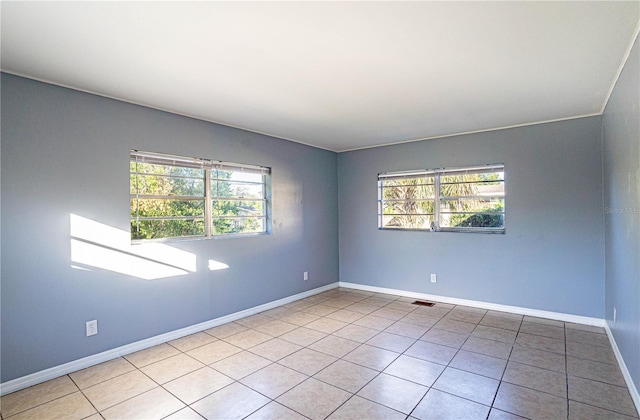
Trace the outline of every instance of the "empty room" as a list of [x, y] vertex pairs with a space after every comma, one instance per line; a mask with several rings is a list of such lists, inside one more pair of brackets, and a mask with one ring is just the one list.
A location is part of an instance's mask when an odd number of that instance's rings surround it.
[[639, 419], [640, 397], [640, 1], [448, 2], [1, 2], [1, 139], [0, 420], [40, 419]]

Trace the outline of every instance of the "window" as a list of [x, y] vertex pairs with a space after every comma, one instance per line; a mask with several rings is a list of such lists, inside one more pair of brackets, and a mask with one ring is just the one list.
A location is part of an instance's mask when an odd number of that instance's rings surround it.
[[174, 238], [207, 238], [226, 235], [260, 234], [268, 231], [270, 168], [238, 164], [136, 151], [130, 151], [130, 188], [131, 240], [140, 240]]
[[378, 228], [385, 229], [444, 231], [465, 232], [486, 232], [505, 233], [505, 196], [504, 165], [496, 164], [475, 167], [383, 173], [378, 175]]

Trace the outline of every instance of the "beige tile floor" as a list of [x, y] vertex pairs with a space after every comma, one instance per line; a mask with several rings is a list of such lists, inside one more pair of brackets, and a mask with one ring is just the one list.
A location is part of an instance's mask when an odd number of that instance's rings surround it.
[[1, 419], [219, 419], [471, 419], [632, 419], [638, 416], [603, 328], [439, 303], [430, 308], [411, 304], [415, 299], [344, 289], [335, 289], [89, 368], [1, 397]]

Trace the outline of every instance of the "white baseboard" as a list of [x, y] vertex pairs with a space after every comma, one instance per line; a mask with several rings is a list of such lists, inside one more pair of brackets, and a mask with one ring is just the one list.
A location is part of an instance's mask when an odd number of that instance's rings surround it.
[[634, 382], [623, 358], [617, 345], [616, 341], [610, 328], [608, 323], [605, 322], [605, 329], [622, 373], [635, 406], [638, 413], [640, 413], [640, 394]]
[[424, 300], [433, 300], [439, 302], [474, 307], [483, 309], [499, 311], [550, 319], [592, 326], [605, 327], [605, 320], [598, 318], [588, 317], [569, 314], [505, 305], [472, 300], [448, 297], [401, 290], [378, 287], [345, 282], [339, 282], [340, 287], [349, 288], [372, 292], [403, 296]]
[[286, 304], [307, 297], [338, 287], [338, 282], [327, 285], [241, 311], [163, 334], [152, 337], [86, 357], [5, 382], [0, 384], [0, 395], [4, 395], [89, 367], [141, 350], [205, 330]]
[[640, 413], [640, 396], [617, 346], [608, 324], [602, 319], [574, 315], [470, 300], [371, 286], [345, 282], [331, 284], [251, 308], [201, 323], [139, 341], [31, 374], [0, 384], [0, 395], [4, 395], [83, 369], [144, 349], [189, 335], [277, 307], [307, 297], [338, 287], [342, 287], [366, 291], [409, 297], [424, 300], [434, 300], [438, 302], [475, 307], [484, 309], [508, 312], [581, 324], [604, 327], [607, 333], [632, 398]]

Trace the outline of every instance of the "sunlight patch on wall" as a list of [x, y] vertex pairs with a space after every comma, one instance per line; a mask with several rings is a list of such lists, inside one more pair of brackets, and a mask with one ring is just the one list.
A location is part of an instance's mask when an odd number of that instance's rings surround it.
[[212, 260], [210, 259], [208, 262], [208, 266], [209, 270], [214, 271], [225, 269], [229, 268], [230, 267], [226, 264], [218, 261]]
[[72, 267], [77, 268], [87, 268], [75, 264], [103, 269], [143, 279], [150, 280], [189, 274], [197, 270], [196, 255], [164, 244], [154, 243], [132, 245], [129, 232], [109, 226], [81, 216], [70, 214], [71, 255]]

